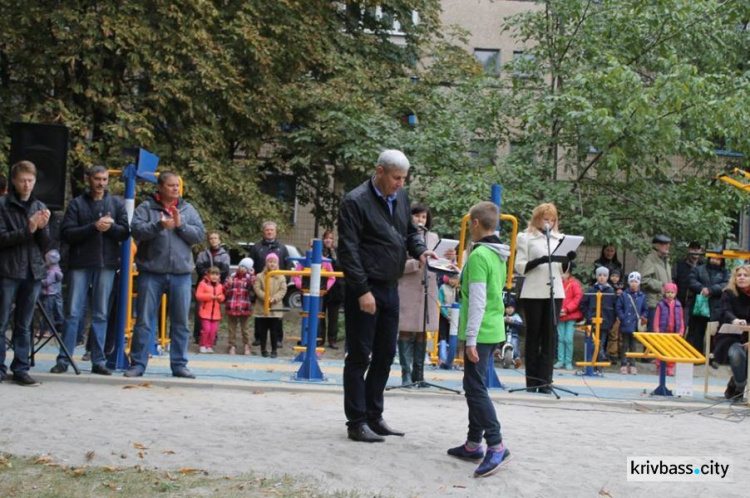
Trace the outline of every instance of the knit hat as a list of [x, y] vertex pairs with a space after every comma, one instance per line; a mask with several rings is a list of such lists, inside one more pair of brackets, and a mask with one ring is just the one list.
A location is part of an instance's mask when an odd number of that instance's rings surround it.
[[613, 268], [610, 273], [610, 277], [614, 275], [618, 275], [620, 277], [622, 276], [622, 272], [620, 269], [616, 268]]
[[514, 298], [510, 297], [511, 298], [507, 298], [506, 301], [505, 306], [508, 307], [516, 307], [516, 302]]
[[634, 271], [629, 274], [628, 278], [628, 282], [630, 282], [634, 281], [640, 283], [641, 281], [641, 275], [638, 271]]
[[677, 285], [673, 283], [668, 283], [664, 285], [664, 291], [665, 293], [670, 291], [677, 292]]
[[603, 276], [609, 277], [609, 269], [606, 267], [601, 266], [596, 269], [596, 276], [605, 275]]
[[270, 259], [275, 259], [278, 261], [279, 258], [277, 254], [270, 252], [266, 257], [266, 261], [268, 261]]
[[244, 267], [247, 271], [251, 270], [254, 266], [254, 262], [252, 258], [246, 257], [248, 258], [243, 258], [239, 263], [238, 267]]

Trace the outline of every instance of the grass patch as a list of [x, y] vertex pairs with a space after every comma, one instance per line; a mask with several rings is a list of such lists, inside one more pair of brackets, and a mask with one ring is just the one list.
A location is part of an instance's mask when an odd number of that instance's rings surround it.
[[199, 469], [158, 470], [145, 468], [139, 465], [129, 467], [99, 466], [72, 467], [59, 464], [49, 457], [22, 458], [0, 453], [0, 497], [60, 498], [65, 497], [82, 498], [86, 497], [129, 496], [145, 497], [149, 496], [178, 497], [262, 497], [275, 496], [279, 497], [342, 498], [356, 498], [362, 496], [358, 493], [344, 492], [322, 492], [316, 489], [316, 485], [311, 481], [286, 475], [269, 477], [250, 474], [235, 476], [214, 475]]

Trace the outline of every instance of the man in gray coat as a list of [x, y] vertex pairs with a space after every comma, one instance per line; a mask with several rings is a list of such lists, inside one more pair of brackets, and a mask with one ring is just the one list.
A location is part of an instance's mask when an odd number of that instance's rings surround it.
[[174, 172], [162, 172], [159, 177], [156, 194], [137, 207], [131, 223], [132, 236], [138, 244], [135, 261], [139, 272], [138, 278], [137, 320], [133, 333], [131, 349], [131, 368], [125, 372], [125, 377], [141, 377], [146, 370], [155, 322], [158, 313], [161, 296], [166, 293], [171, 327], [170, 364], [173, 377], [196, 378], [187, 367], [187, 354], [189, 339], [188, 318], [192, 292], [191, 280], [194, 264], [191, 246], [202, 241], [206, 234], [201, 218], [195, 208], [179, 196], [180, 184], [179, 178]]
[[671, 240], [667, 235], [660, 234], [653, 237], [652, 242], [653, 249], [641, 264], [640, 271], [642, 277], [641, 284], [641, 290], [646, 294], [648, 311], [648, 331], [653, 331], [653, 319], [656, 307], [658, 303], [662, 298], [664, 285], [668, 283], [672, 283], [670, 265], [668, 257], [671, 246]]

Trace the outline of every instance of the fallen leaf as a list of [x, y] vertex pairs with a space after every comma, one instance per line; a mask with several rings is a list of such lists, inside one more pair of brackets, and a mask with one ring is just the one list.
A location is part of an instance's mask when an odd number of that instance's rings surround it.
[[148, 449], [147, 447], [140, 443], [136, 442], [132, 444], [134, 448], [140, 450], [144, 450]]
[[612, 498], [612, 496], [609, 491], [602, 489], [600, 489], [599, 494], [601, 496], [606, 496]]
[[52, 462], [52, 458], [47, 456], [43, 456], [41, 457], [40, 457], [33, 463], [38, 464], [46, 464]]
[[138, 453], [138, 457], [142, 459], [143, 459], [147, 456], [146, 452], [142, 451], [139, 451]]
[[261, 390], [256, 390], [251, 393], [253, 394], [257, 394], [255, 395], [263, 394], [265, 393]]
[[76, 476], [81, 476], [85, 474], [86, 468], [87, 467], [79, 467], [81, 468], [72, 469], [72, 473]]
[[176, 454], [173, 450], [172, 450], [165, 450], [160, 453], [165, 454], [171, 455]]
[[134, 466], [134, 468], [135, 470], [140, 473], [143, 472], [144, 468], [141, 464], [138, 464]]
[[110, 472], [115, 472], [119, 470], [118, 467], [114, 466], [104, 466], [104, 469]]
[[109, 488], [111, 490], [116, 491], [117, 487], [118, 486], [114, 483], [110, 482], [107, 482], [103, 483], [104, 486]]
[[173, 481], [177, 480], [177, 478], [173, 476], [168, 472], [165, 472], [165, 477], [170, 480]]
[[91, 461], [94, 457], [95, 455], [95, 451], [92, 450], [92, 451], [87, 452], [85, 456], [87, 461]]
[[193, 474], [201, 471], [200, 470], [200, 469], [184, 467], [178, 470], [179, 473], [186, 475]]
[[139, 387], [150, 388], [152, 386], [151, 382], [143, 382], [138, 385]]
[[135, 389], [139, 386], [135, 385], [126, 385], [121, 389]]

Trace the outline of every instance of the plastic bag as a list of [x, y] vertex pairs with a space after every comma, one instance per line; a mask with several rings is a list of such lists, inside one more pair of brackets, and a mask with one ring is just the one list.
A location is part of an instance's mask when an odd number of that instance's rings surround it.
[[709, 301], [708, 297], [701, 294], [696, 295], [694, 306], [692, 312], [693, 316], [699, 316], [703, 317], [710, 318], [710, 308]]

